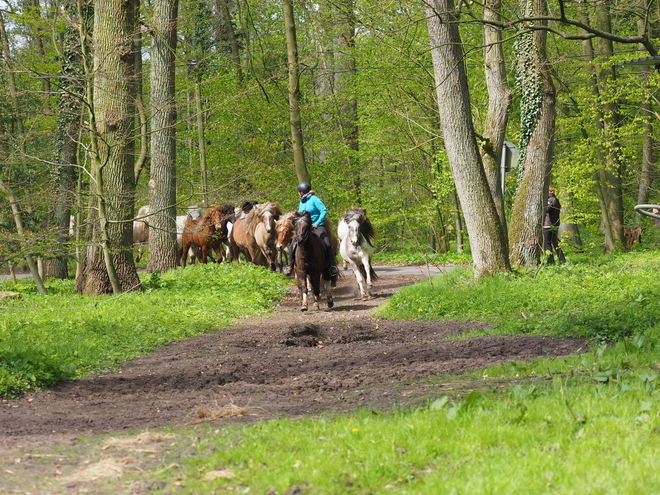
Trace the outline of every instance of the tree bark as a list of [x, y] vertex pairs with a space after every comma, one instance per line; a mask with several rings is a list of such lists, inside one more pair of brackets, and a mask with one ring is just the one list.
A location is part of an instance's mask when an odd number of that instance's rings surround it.
[[488, 111], [484, 128], [484, 142], [480, 150], [481, 156], [488, 181], [502, 226], [506, 230], [506, 219], [504, 205], [504, 197], [501, 184], [501, 157], [508, 121], [508, 115], [512, 99], [512, 95], [507, 82], [502, 45], [502, 30], [495, 25], [501, 23], [501, 0], [485, 0], [483, 17], [486, 22], [483, 27], [485, 76], [488, 90]]
[[297, 176], [299, 182], [311, 182], [311, 178], [307, 169], [305, 158], [301, 113], [300, 107], [299, 66], [295, 21], [293, 7], [293, 0], [283, 0], [283, 7], [285, 27], [289, 79], [288, 86], [290, 123], [294, 163]]
[[[510, 257], [512, 265], [521, 266], [530, 266], [538, 264], [542, 246], [542, 231], [546, 205], [546, 200], [552, 166], [556, 104], [555, 90], [546, 57], [546, 31], [535, 31], [529, 35], [531, 43], [522, 45], [518, 50], [519, 78], [524, 86], [522, 92], [527, 104], [526, 110], [521, 110], [522, 117], [527, 126], [523, 126], [523, 136], [530, 135], [527, 143], [523, 150], [524, 160], [511, 218], [509, 233]], [[530, 15], [541, 17], [546, 15], [546, 3], [542, 0], [532, 0]]]
[[100, 0], [95, 3], [94, 28], [94, 80], [91, 130], [94, 149], [92, 160], [92, 194], [97, 210], [88, 217], [92, 221], [90, 241], [86, 247], [82, 262], [83, 266], [76, 286], [83, 294], [92, 295], [141, 289], [132, 255], [132, 225], [134, 198], [134, 142], [133, 137], [135, 109], [134, 98], [134, 65], [133, 40], [135, 29], [134, 9], [132, 3], [121, 0]]
[[431, 0], [426, 3], [426, 10], [441, 126], [448, 158], [466, 223], [476, 275], [480, 276], [510, 270], [507, 252], [507, 241], [490, 190], [477, 145], [471, 114], [466, 71], [461, 50], [462, 44], [458, 29], [456, 12], [452, 0]]
[[[55, 155], [52, 186], [54, 195], [53, 202], [53, 213], [50, 221], [57, 226], [56, 251], [64, 251], [67, 244], [72, 240], [70, 232], [71, 212], [75, 191], [76, 176], [75, 169], [78, 163], [78, 141], [82, 111], [82, 99], [84, 95], [82, 60], [80, 41], [78, 33], [72, 25], [66, 24], [63, 36], [63, 45], [61, 59], [62, 91], [58, 104], [58, 108]], [[65, 251], [58, 256], [44, 260], [44, 278], [68, 279], [68, 256]], [[70, 18], [76, 18], [76, 4], [70, 1], [64, 6]]]
[[149, 251], [148, 270], [163, 272], [177, 267], [176, 217], [176, 121], [175, 66], [178, 0], [154, 0], [151, 26], [153, 30], [153, 39], [151, 55], [151, 110], [152, 114], [151, 155], [151, 175], [149, 185], [151, 216], [149, 220]]

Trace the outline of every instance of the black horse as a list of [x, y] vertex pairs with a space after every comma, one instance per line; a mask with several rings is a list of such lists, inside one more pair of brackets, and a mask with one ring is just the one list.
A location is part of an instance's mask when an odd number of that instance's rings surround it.
[[294, 217], [294, 238], [297, 243], [295, 251], [294, 268], [296, 275], [302, 303], [301, 310], [305, 312], [308, 308], [308, 290], [310, 285], [314, 295], [314, 308], [319, 310], [319, 303], [321, 279], [325, 280], [328, 309], [334, 306], [332, 291], [332, 286], [336, 284], [337, 277], [332, 277], [330, 271], [330, 265], [323, 242], [312, 231], [312, 222], [309, 212], [295, 212]]

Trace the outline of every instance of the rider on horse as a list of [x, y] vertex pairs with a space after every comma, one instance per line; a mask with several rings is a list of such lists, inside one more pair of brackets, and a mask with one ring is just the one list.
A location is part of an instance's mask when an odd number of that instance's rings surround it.
[[[297, 187], [300, 197], [300, 202], [298, 208], [298, 212], [309, 212], [312, 222], [313, 233], [322, 240], [325, 247], [327, 257], [329, 261], [331, 277], [337, 276], [339, 273], [336, 263], [335, 255], [324, 222], [328, 212], [326, 207], [320, 198], [311, 189], [310, 183], [306, 182], [300, 182]], [[287, 265], [283, 271], [285, 275], [290, 275], [292, 271], [295, 257], [295, 251], [297, 244], [294, 239], [291, 244], [289, 249], [290, 251]]]

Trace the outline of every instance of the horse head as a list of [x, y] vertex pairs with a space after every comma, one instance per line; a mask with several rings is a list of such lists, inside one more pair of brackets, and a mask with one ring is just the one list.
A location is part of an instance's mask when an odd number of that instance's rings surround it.
[[351, 242], [355, 247], [361, 242], [361, 238], [364, 238], [369, 244], [373, 246], [372, 241], [375, 236], [375, 232], [371, 223], [366, 216], [366, 209], [362, 208], [353, 208], [344, 215], [344, 220], [348, 227], [348, 235]]
[[287, 212], [278, 219], [275, 226], [277, 234], [277, 238], [276, 245], [277, 249], [281, 251], [284, 247], [289, 245], [293, 236], [293, 222], [294, 212]]
[[264, 203], [261, 209], [261, 218], [264, 225], [269, 235], [276, 236], [276, 222], [279, 218], [281, 216], [282, 212], [278, 203], [268, 202]]
[[293, 236], [297, 243], [303, 243], [307, 241], [310, 237], [312, 230], [312, 224], [311, 217], [309, 212], [296, 212], [293, 219], [294, 231], [294, 236]]

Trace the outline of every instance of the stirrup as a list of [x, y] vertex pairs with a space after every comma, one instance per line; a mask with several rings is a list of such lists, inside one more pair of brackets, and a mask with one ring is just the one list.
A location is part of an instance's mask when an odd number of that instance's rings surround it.
[[331, 277], [334, 277], [339, 276], [340, 273], [337, 267], [338, 266], [333, 265], [332, 267], [331, 265], [329, 269]]
[[292, 271], [292, 267], [288, 265], [287, 265], [283, 267], [283, 274], [287, 276], [291, 275]]

